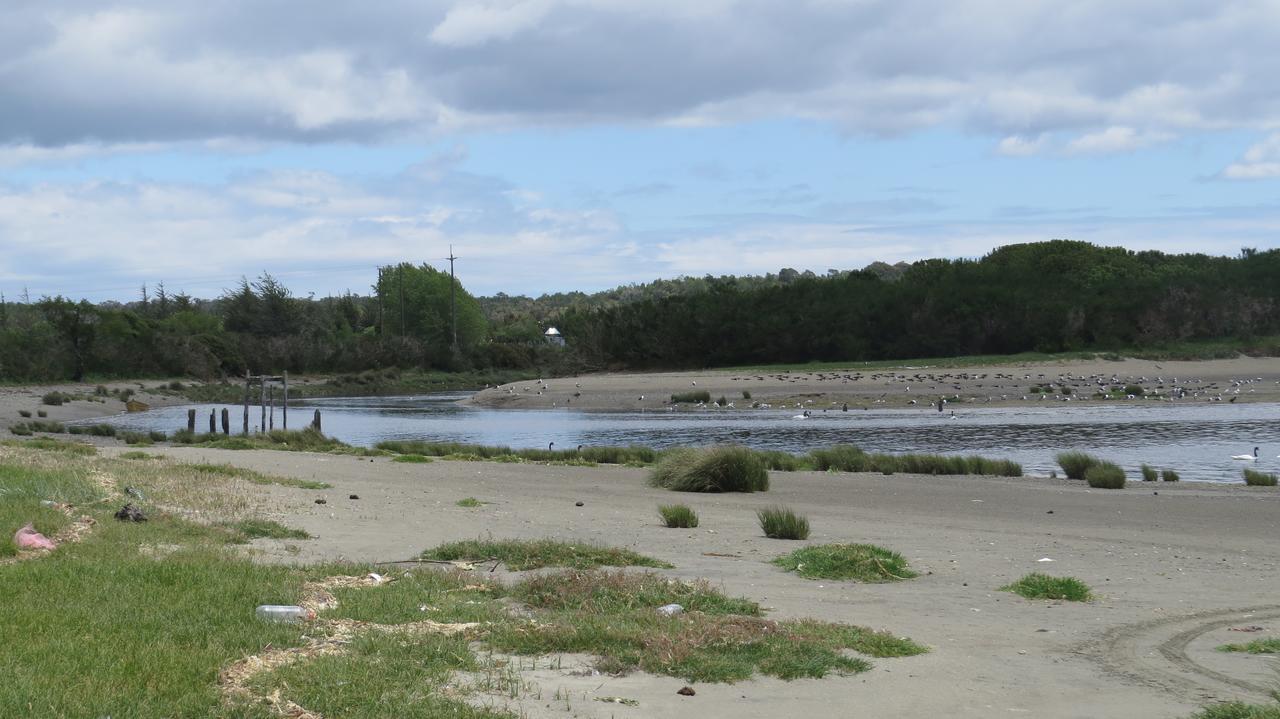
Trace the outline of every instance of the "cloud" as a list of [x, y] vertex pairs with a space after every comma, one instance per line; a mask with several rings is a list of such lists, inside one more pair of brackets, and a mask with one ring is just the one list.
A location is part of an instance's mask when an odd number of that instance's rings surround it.
[[1047, 136], [1043, 134], [1030, 138], [1017, 135], [1009, 136], [1002, 139], [997, 147], [997, 152], [1002, 155], [1018, 157], [1039, 154], [1047, 145]]
[[1170, 133], [1158, 132], [1142, 133], [1130, 127], [1114, 126], [1100, 131], [1086, 134], [1071, 141], [1066, 146], [1066, 152], [1070, 154], [1106, 154], [1132, 151], [1155, 144], [1171, 140], [1174, 136]]
[[1280, 5], [1244, 1], [1213, 3], [1075, 3], [1068, 12], [1049, 0], [1016, 3], [899, 1], [762, 3], [746, 0], [624, 2], [620, 0], [396, 0], [359, 4], [237, 0], [200, 4], [147, 0], [38, 2], [19, 0], [6, 5], [0, 45], [0, 144], [54, 147], [88, 143], [169, 142], [227, 138], [272, 142], [375, 141], [477, 128], [624, 123], [704, 125], [783, 117], [821, 120], [849, 131], [892, 134], [945, 126], [1006, 138], [1000, 150], [1026, 153], [1045, 132], [1076, 136], [1082, 148], [1118, 144], [1141, 145], [1165, 132], [1280, 126], [1280, 55], [1271, 30], [1280, 23]]
[[1227, 179], [1240, 180], [1248, 180], [1267, 179], [1280, 177], [1280, 133], [1276, 133], [1247, 149], [1241, 160], [1228, 166], [1222, 171], [1221, 176]]

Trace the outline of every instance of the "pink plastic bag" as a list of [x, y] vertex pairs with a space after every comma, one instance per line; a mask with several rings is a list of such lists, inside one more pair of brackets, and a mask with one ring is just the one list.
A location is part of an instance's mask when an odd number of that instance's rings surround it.
[[29, 523], [16, 532], [14, 536], [14, 541], [19, 549], [41, 549], [52, 550], [57, 546], [54, 542], [35, 530], [32, 523]]

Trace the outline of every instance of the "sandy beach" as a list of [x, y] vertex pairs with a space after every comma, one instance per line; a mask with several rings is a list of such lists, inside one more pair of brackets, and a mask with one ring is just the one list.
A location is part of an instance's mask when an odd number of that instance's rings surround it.
[[[1124, 401], [1226, 402], [1280, 401], [1280, 358], [1239, 358], [1224, 360], [1173, 362], [1126, 359], [992, 365], [954, 368], [923, 365], [861, 368], [855, 362], [839, 369], [774, 371], [717, 370], [658, 373], [607, 373], [512, 383], [480, 391], [468, 402], [492, 408], [543, 408], [564, 407], [588, 410], [667, 409], [674, 393], [708, 391], [713, 401], [722, 396], [737, 410], [749, 409], [756, 403], [814, 411], [871, 408], [905, 408], [930, 405], [945, 397], [950, 407], [1060, 402], [1065, 407], [1077, 402]], [[1161, 399], [1128, 398], [1127, 394], [1104, 400], [1092, 398], [1099, 389], [1132, 386], [1142, 387], [1144, 394], [1157, 394]], [[1036, 386], [1047, 391], [1032, 392]]]
[[[560, 667], [526, 672], [544, 699], [518, 698], [512, 707], [530, 717], [774, 717], [797, 714], [815, 717], [893, 716], [1179, 717], [1216, 700], [1266, 701], [1277, 679], [1275, 658], [1216, 653], [1216, 645], [1274, 634], [1242, 634], [1232, 628], [1280, 626], [1280, 550], [1274, 542], [1280, 493], [1271, 488], [1133, 482], [1126, 490], [1100, 491], [1070, 480], [775, 473], [770, 492], [750, 495], [678, 495], [646, 486], [644, 469], [443, 461], [417, 465], [336, 455], [167, 447], [154, 450], [183, 461], [220, 462], [334, 485], [328, 491], [253, 486], [277, 520], [316, 535], [305, 541], [258, 540], [252, 550], [265, 561], [403, 560], [441, 542], [480, 537], [561, 538], [630, 548], [672, 563], [671, 577], [710, 579], [728, 592], [761, 602], [772, 618], [814, 617], [890, 630], [930, 646], [928, 655], [874, 661], [874, 670], [857, 676], [794, 681], [759, 679], [732, 685], [697, 685], [696, 697], [677, 696], [682, 680], [638, 674], [620, 678], [576, 675], [588, 659], [568, 656]], [[757, 508], [784, 503], [809, 517], [814, 531], [807, 543], [870, 542], [901, 552], [922, 576], [906, 582], [876, 585], [801, 579], [766, 562], [805, 543], [765, 539], [755, 521]], [[996, 588], [1034, 571], [1079, 577], [1099, 595], [1092, 603], [1030, 601]], [[656, 504], [685, 501], [702, 515], [702, 526], [691, 530], [667, 529], [656, 523]], [[591, 701], [607, 695], [636, 699], [635, 707]], [[454, 504], [466, 496], [489, 503], [471, 510]], [[544, 698], [559, 690], [574, 698], [566, 704]]]

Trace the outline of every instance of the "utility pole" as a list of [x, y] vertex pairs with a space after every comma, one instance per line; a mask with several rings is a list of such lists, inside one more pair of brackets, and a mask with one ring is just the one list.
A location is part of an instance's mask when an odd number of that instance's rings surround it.
[[456, 282], [454, 276], [454, 261], [459, 258], [454, 256], [452, 245], [450, 245], [450, 256], [447, 258], [450, 263], [451, 295], [451, 319], [452, 345], [455, 350], [457, 347], [456, 316]]

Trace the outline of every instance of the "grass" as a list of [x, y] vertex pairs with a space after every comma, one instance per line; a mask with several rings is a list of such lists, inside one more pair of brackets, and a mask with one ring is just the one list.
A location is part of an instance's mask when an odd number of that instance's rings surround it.
[[310, 539], [311, 535], [303, 530], [287, 527], [273, 520], [254, 518], [228, 523], [223, 525], [236, 532], [242, 542], [260, 538], [283, 539]]
[[930, 454], [902, 454], [868, 453], [853, 445], [836, 445], [831, 447], [812, 450], [808, 457], [813, 468], [822, 471], [851, 472], [873, 472], [885, 474], [902, 473], [940, 475], [1022, 476], [1023, 472], [1021, 465], [1010, 460], [988, 458], [977, 456], [961, 456]]
[[1280, 719], [1280, 705], [1254, 705], [1237, 702], [1229, 702], [1210, 706], [1190, 716], [1189, 719]]
[[1246, 468], [1243, 471], [1243, 477], [1247, 486], [1261, 486], [1272, 487], [1277, 486], [1277, 474], [1272, 474]]
[[699, 524], [699, 518], [695, 511], [686, 505], [678, 504], [674, 505], [660, 505], [657, 510], [664, 525], [669, 528], [696, 528]]
[[1159, 476], [1159, 472], [1154, 468], [1146, 464], [1141, 464], [1141, 472], [1144, 482], [1154, 482], [1158, 480]]
[[543, 540], [467, 540], [443, 544], [423, 552], [421, 558], [448, 561], [500, 561], [511, 571], [522, 571], [547, 567], [564, 567], [583, 569], [605, 566], [636, 566], [662, 568], [671, 568], [670, 564], [638, 554], [629, 550], [605, 547], [589, 543], [568, 543], [547, 539]]
[[1100, 460], [1086, 453], [1078, 451], [1059, 452], [1055, 459], [1068, 478], [1080, 480], [1085, 478], [1085, 474], [1088, 469], [1100, 463]]
[[664, 454], [652, 471], [649, 480], [651, 485], [677, 491], [700, 492], [744, 492], [767, 491], [769, 486], [768, 472], [761, 457], [751, 450], [736, 446], [718, 446], [709, 448], [681, 448]]
[[116, 427], [109, 424], [95, 424], [93, 425], [72, 425], [66, 428], [67, 433], [74, 435], [87, 435], [105, 437], [115, 437], [117, 433]]
[[346, 454], [361, 456], [381, 455], [381, 452], [361, 447], [354, 447], [309, 427], [302, 430], [287, 430], [279, 429], [260, 434], [231, 436], [215, 433], [195, 434], [184, 429], [174, 432], [170, 438], [172, 442], [220, 449], [241, 450], [261, 449]]
[[265, 474], [227, 464], [196, 463], [176, 465], [176, 468], [199, 475], [223, 477], [237, 479], [260, 485], [275, 485], [312, 490], [328, 489], [333, 486], [323, 482], [270, 475]]
[[72, 470], [53, 471], [40, 468], [28, 468], [0, 460], [0, 557], [12, 556], [18, 551], [11, 539], [16, 531], [30, 521], [36, 530], [51, 537], [70, 523], [69, 517], [55, 508], [45, 506], [42, 502], [47, 501], [75, 505], [91, 503], [103, 498], [103, 491], [90, 480], [86, 471]]
[[806, 547], [776, 559], [772, 563], [790, 571], [795, 571], [799, 576], [810, 579], [853, 580], [870, 583], [883, 583], [913, 578], [918, 575], [908, 568], [906, 560], [895, 552], [870, 544], [831, 544]]
[[808, 538], [810, 531], [810, 526], [807, 518], [796, 514], [789, 508], [779, 507], [769, 507], [757, 512], [758, 521], [766, 537], [776, 539], [801, 540]]
[[9, 440], [0, 443], [1, 445], [46, 451], [88, 456], [97, 454], [97, 449], [91, 445], [54, 438], [46, 437], [38, 437], [23, 441]]
[[651, 448], [636, 446], [625, 447], [615, 446], [599, 446], [560, 450], [538, 449], [514, 449], [507, 446], [444, 442], [406, 441], [382, 441], [375, 445], [378, 450], [406, 455], [413, 454], [431, 457], [458, 458], [463, 457], [485, 460], [512, 462], [522, 460], [541, 462], [564, 462], [579, 460], [600, 464], [626, 464], [630, 463], [651, 464], [658, 458], [659, 452]]
[[1069, 577], [1054, 577], [1039, 573], [1031, 573], [1011, 584], [1000, 588], [1000, 591], [1010, 591], [1028, 599], [1043, 599], [1085, 602], [1092, 600], [1091, 590], [1086, 584], [1077, 579]]
[[1246, 644], [1230, 644], [1219, 646], [1217, 650], [1225, 652], [1240, 652], [1252, 654], [1280, 654], [1280, 638], [1267, 638], [1254, 640]]
[[432, 458], [424, 455], [416, 454], [404, 454], [393, 457], [392, 461], [399, 463], [430, 463], [434, 461]]
[[1161, 473], [1162, 480], [1168, 482], [1176, 482], [1180, 481], [1180, 476], [1175, 470], [1169, 469], [1164, 469]]
[[487, 504], [487, 503], [472, 497], [466, 497], [456, 502], [457, 506], [465, 508], [477, 508]]
[[1124, 470], [1116, 464], [1108, 462], [1099, 462], [1085, 472], [1084, 479], [1091, 488], [1114, 489], [1120, 489], [1124, 488], [1126, 481]]
[[126, 460], [152, 460], [161, 459], [162, 455], [155, 455], [139, 450], [134, 450], [121, 453], [119, 457]]
[[691, 404], [704, 403], [708, 403], [712, 400], [709, 391], [693, 391], [681, 393], [675, 393], [671, 395], [671, 403], [676, 404], [687, 403]]
[[32, 418], [32, 412], [28, 410], [19, 410], [18, 412], [21, 417], [26, 418]]

